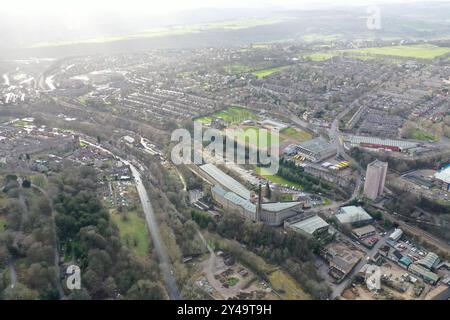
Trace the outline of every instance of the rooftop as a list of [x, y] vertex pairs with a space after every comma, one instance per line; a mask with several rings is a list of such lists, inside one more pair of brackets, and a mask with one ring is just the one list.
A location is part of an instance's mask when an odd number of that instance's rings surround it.
[[320, 154], [321, 153], [330, 152], [328, 151], [334, 150], [334, 147], [323, 138], [322, 137], [318, 137], [318, 138], [313, 139], [303, 142], [299, 144], [300, 147], [314, 153]]
[[301, 202], [295, 201], [290, 201], [288, 202], [274, 202], [262, 203], [261, 206], [263, 210], [275, 212], [281, 211], [297, 206], [301, 204]]
[[293, 228], [302, 230], [307, 233], [312, 235], [316, 230], [329, 226], [328, 223], [318, 216], [316, 215], [306, 219], [293, 224], [290, 226]]
[[439, 261], [439, 257], [434, 253], [433, 252], [429, 252], [425, 257], [417, 261], [417, 263], [429, 269], [433, 269], [431, 268]]
[[348, 135], [344, 137], [344, 140], [349, 142], [352, 144], [369, 143], [367, 144], [383, 145], [397, 147], [403, 149], [407, 149], [417, 147], [419, 144], [415, 142], [407, 141], [404, 140], [386, 139], [376, 137]]
[[230, 176], [212, 164], [209, 163], [201, 166], [200, 165], [200, 169], [209, 175], [215, 180], [219, 182], [224, 188], [235, 193], [241, 197], [245, 199], [250, 199], [250, 192], [247, 188]]
[[435, 178], [444, 182], [450, 184], [450, 166], [447, 166], [447, 167], [441, 170], [435, 174]]
[[355, 223], [360, 221], [364, 221], [372, 219], [372, 217], [361, 207], [351, 206], [341, 207], [341, 213], [335, 215], [336, 219], [342, 224], [349, 223]]

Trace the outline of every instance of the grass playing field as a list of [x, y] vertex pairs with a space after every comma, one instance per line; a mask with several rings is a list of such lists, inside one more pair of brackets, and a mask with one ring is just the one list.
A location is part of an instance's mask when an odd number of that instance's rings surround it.
[[215, 119], [222, 119], [227, 122], [231, 125], [240, 123], [245, 120], [259, 120], [260, 118], [256, 113], [252, 111], [245, 108], [235, 106], [231, 106], [231, 107], [208, 116], [201, 117], [194, 120], [207, 124], [209, 124]]
[[279, 66], [281, 67], [276, 67], [272, 68], [264, 69], [253, 72], [253, 76], [254, 75], [259, 78], [263, 78], [268, 76], [272, 74], [280, 72], [288, 68], [288, 66]]
[[431, 60], [444, 55], [450, 53], [450, 47], [440, 47], [429, 44], [421, 44], [419, 45], [412, 45], [392, 46], [373, 48], [367, 48], [331, 51], [325, 52], [319, 52], [307, 55], [312, 61], [323, 61], [342, 54], [350, 55], [357, 58], [371, 58], [381, 56], [401, 58], [411, 58]]

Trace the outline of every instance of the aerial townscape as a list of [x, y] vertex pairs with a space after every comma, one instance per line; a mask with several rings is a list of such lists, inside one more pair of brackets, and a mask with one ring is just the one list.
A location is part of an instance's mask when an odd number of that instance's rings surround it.
[[[114, 14], [98, 17], [98, 30], [84, 25], [78, 29], [66, 29], [50, 22], [39, 30], [28, 27], [1, 37], [0, 52], [0, 300], [9, 300], [355, 300], [449, 300], [450, 289], [450, 2], [397, 4], [393, 0], [381, 5], [381, 25], [370, 26], [368, 5], [296, 8], [251, 6], [247, 9], [194, 8], [166, 24], [152, 25], [144, 18], [118, 24]], [[208, 134], [173, 157], [179, 140], [172, 138], [178, 131], [194, 137], [200, 124], [202, 132], [214, 132], [225, 152], [208, 148]], [[275, 156], [277, 171], [261, 161], [261, 152]], [[201, 161], [185, 161], [187, 151]], [[251, 162], [250, 152], [259, 151], [257, 161]], [[14, 13], [3, 20], [0, 25], [7, 26]], [[235, 161], [235, 154], [242, 155], [245, 161]]]

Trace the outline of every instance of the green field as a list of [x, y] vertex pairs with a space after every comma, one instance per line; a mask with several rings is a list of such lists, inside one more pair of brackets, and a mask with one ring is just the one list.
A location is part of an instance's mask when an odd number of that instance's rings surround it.
[[249, 146], [265, 148], [272, 145], [272, 136], [270, 132], [271, 131], [267, 131], [267, 136], [265, 140], [264, 138], [261, 145], [259, 145], [260, 128], [254, 127], [246, 127], [241, 130], [237, 129], [236, 132], [235, 130], [232, 137], [231, 132], [227, 136], [227, 137], [232, 138], [236, 137], [238, 142], [243, 142], [244, 140], [247, 141], [249, 136], [251, 137], [255, 136], [258, 140], [257, 145], [255, 146], [254, 144], [250, 143], [249, 142]]
[[294, 140], [300, 143], [301, 142], [312, 139], [312, 135], [311, 134], [307, 132], [302, 130], [298, 130], [291, 127], [284, 129], [280, 131], [280, 142], [290, 139]]
[[302, 189], [302, 186], [299, 184], [288, 180], [277, 175], [273, 175], [268, 173], [266, 169], [262, 167], [256, 167], [256, 170], [255, 170], [257, 174], [262, 176], [273, 183], [281, 185], [285, 185], [299, 189]]
[[330, 59], [330, 58], [344, 54], [361, 59], [367, 59], [380, 56], [403, 58], [411, 58], [431, 60], [444, 55], [450, 53], [450, 47], [440, 47], [429, 44], [422, 44], [418, 45], [411, 45], [391, 46], [372, 48], [367, 48], [343, 50], [339, 50], [313, 53], [304, 57], [311, 59], [313, 61], [322, 61]]
[[0, 215], [0, 235], [5, 229], [6, 221], [6, 217], [2, 215]]
[[269, 276], [270, 283], [274, 290], [281, 295], [284, 300], [310, 300], [311, 298], [300, 286], [291, 276], [282, 270], [278, 270], [271, 273]]
[[231, 125], [240, 123], [245, 120], [259, 120], [260, 118], [256, 113], [248, 109], [240, 107], [235, 106], [231, 106], [231, 107], [208, 116], [201, 117], [193, 120], [201, 122], [205, 124], [210, 124], [215, 119], [222, 119]]
[[281, 67], [276, 67], [272, 68], [264, 69], [252, 72], [254, 73], [252, 74], [259, 78], [263, 78], [268, 76], [272, 74], [280, 72], [288, 68], [288, 66], [279, 66]]
[[435, 141], [439, 140], [438, 137], [435, 136], [425, 131], [418, 128], [417, 128], [412, 132], [411, 137], [412, 139], [419, 140], [427, 141], [432, 140], [430, 141]]
[[132, 211], [127, 213], [127, 218], [125, 221], [120, 214], [114, 211], [111, 211], [111, 216], [114, 223], [118, 226], [122, 243], [135, 253], [137, 256], [141, 256], [143, 257], [148, 256], [149, 248], [150, 243], [149, 238], [148, 230], [144, 219], [138, 216], [137, 212]]
[[[275, 73], [280, 72], [288, 68], [290, 66], [283, 66], [268, 68], [262, 68], [261, 70], [261, 66], [257, 67], [258, 66], [251, 66], [243, 64], [233, 64], [224, 66], [225, 73], [232, 74], [251, 73], [255, 76], [259, 78], [263, 78]], [[262, 44], [260, 48], [263, 48]]]
[[256, 68], [247, 65], [241, 64], [233, 64], [224, 66], [225, 73], [232, 74], [238, 74], [251, 72]]

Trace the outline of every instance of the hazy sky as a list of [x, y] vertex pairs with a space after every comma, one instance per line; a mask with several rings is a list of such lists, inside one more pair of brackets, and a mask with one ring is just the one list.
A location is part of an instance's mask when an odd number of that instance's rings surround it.
[[[417, 0], [1, 0], [2, 9], [0, 10], [21, 15], [28, 14], [63, 14], [66, 16], [82, 15], [107, 11], [148, 13], [160, 14], [171, 13], [188, 9], [193, 9], [205, 7], [237, 7], [260, 7], [275, 6], [293, 8], [305, 8], [321, 4], [346, 5], [365, 5], [379, 3], [420, 2]], [[442, 1], [450, 1], [448, 0], [439, 0]]]

